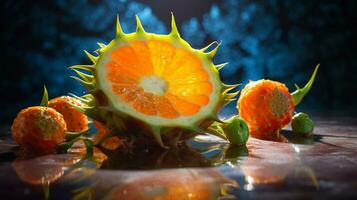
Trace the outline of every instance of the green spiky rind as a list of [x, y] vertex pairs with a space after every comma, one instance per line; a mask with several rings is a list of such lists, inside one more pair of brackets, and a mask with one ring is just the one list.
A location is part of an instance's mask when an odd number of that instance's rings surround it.
[[[86, 51], [84, 51], [93, 64], [91, 65], [76, 65], [69, 68], [78, 75], [71, 77], [77, 80], [86, 87], [90, 96], [84, 97], [77, 97], [77, 99], [83, 102], [85, 106], [76, 108], [91, 118], [103, 122], [108, 126], [119, 130], [121, 136], [126, 137], [129, 135], [135, 135], [140, 137], [142, 133], [127, 133], [133, 129], [130, 124], [136, 124], [133, 126], [138, 126], [136, 122], [140, 122], [140, 127], [146, 126], [148, 128], [142, 128], [143, 132], [150, 132], [155, 140], [160, 146], [165, 147], [162, 135], [165, 135], [165, 138], [170, 138], [171, 133], [179, 127], [185, 134], [180, 135], [191, 135], [188, 133], [197, 133], [201, 134], [205, 133], [208, 126], [215, 121], [220, 121], [217, 115], [218, 110], [228, 103], [234, 100], [238, 92], [229, 92], [234, 89], [239, 85], [226, 85], [221, 83], [218, 70], [222, 69], [227, 63], [218, 65], [214, 65], [211, 60], [216, 53], [221, 43], [214, 42], [204, 48], [198, 50], [191, 47], [190, 44], [181, 38], [177, 28], [173, 14], [172, 15], [171, 25], [172, 27], [171, 32], [167, 35], [159, 35], [150, 33], [146, 33], [138, 16], [136, 16], [137, 30], [133, 33], [124, 33], [120, 25], [119, 16], [117, 16], [116, 31], [116, 37], [107, 45], [98, 42], [99, 49], [96, 52], [100, 55], [97, 57]], [[189, 50], [200, 58], [210, 75], [211, 82], [215, 85], [214, 90], [211, 95], [210, 108], [203, 111], [198, 115], [187, 117], [187, 120], [180, 123], [173, 123], [173, 120], [168, 120], [160, 118], [156, 119], [159, 123], [155, 124], [153, 120], [148, 122], [148, 116], [139, 116], [144, 114], [125, 111], [116, 107], [121, 104], [110, 99], [114, 99], [107, 90], [108, 86], [106, 86], [105, 78], [101, 81], [100, 73], [101, 67], [105, 64], [106, 54], [116, 47], [127, 44], [131, 40], [148, 40], [155, 39], [168, 42], [176, 46]], [[97, 94], [99, 90], [104, 95], [106, 104], [104, 105], [97, 101], [98, 97]], [[206, 52], [209, 48], [213, 48], [210, 51]], [[166, 124], [161, 122], [166, 120]]]
[[314, 82], [316, 74], [317, 74], [318, 69], [320, 65], [319, 63], [315, 68], [314, 71], [309, 80], [303, 88], [300, 88], [296, 83], [295, 85], [296, 89], [297, 90], [292, 93], [291, 94], [293, 98], [294, 105], [296, 106], [301, 103], [302, 100], [310, 90]]

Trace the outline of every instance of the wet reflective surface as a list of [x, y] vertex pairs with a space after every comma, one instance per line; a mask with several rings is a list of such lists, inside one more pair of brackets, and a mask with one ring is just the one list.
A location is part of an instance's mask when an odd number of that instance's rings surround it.
[[68, 154], [49, 155], [33, 158], [24, 158], [13, 142], [7, 137], [0, 139], [0, 199], [141, 199], [287, 199], [357, 199], [357, 120], [350, 118], [340, 118], [336, 120], [326, 118], [317, 120], [314, 138], [293, 137], [289, 131], [281, 132], [290, 143], [274, 142], [250, 138], [246, 147], [231, 146], [215, 138], [202, 136], [177, 147], [166, 151], [154, 148], [140, 147], [129, 149], [121, 146], [115, 150], [102, 149], [96, 149], [94, 158], [88, 159], [83, 157], [83, 148], [80, 144]]

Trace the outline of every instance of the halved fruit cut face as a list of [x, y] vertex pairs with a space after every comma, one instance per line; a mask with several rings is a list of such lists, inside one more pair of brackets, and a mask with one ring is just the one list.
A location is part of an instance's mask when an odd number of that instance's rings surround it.
[[217, 105], [220, 99], [221, 89], [221, 82], [214, 66], [209, 58], [201, 51], [193, 49], [185, 42], [178, 40], [170, 43], [167, 36], [146, 34], [145, 38], [117, 42], [114, 39], [108, 46], [102, 57], [97, 64], [99, 83], [102, 89], [108, 96], [110, 102], [116, 109], [154, 125], [181, 126], [192, 124], [197, 121], [210, 115]]

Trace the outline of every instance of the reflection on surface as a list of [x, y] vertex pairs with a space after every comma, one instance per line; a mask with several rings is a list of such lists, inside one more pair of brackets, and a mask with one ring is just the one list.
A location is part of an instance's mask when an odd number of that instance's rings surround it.
[[287, 138], [290, 143], [297, 144], [311, 145], [322, 140], [323, 137], [320, 135], [314, 135], [306, 137], [306, 136], [301, 135], [297, 134], [293, 134], [293, 132], [289, 130], [282, 130], [281, 133]]
[[[289, 145], [284, 144], [286, 143], [269, 142], [252, 138], [250, 138], [247, 145], [249, 150], [249, 155], [247, 159], [243, 161], [239, 168], [244, 172], [247, 185], [247, 190], [252, 190], [254, 184], [260, 184], [275, 183], [283, 181], [291, 170], [294, 164], [294, 158], [295, 156], [293, 148]], [[266, 145], [269, 144], [269, 146]]]
[[249, 152], [247, 147], [245, 146], [239, 146], [233, 145], [229, 145], [226, 149], [224, 153], [224, 158], [227, 159], [237, 159], [239, 157], [245, 157], [249, 155]]
[[[339, 125], [330, 126], [316, 129], [314, 140], [300, 141], [305, 138], [292, 139], [288, 137], [290, 143], [282, 143], [249, 138], [247, 148], [230, 146], [223, 141], [212, 137], [200, 137], [170, 152], [151, 149], [146, 153], [138, 150], [123, 152], [115, 151], [102, 152], [95, 148], [94, 158], [83, 158], [84, 148], [72, 148], [69, 154], [44, 156], [31, 159], [20, 159], [16, 157], [18, 151], [9, 140], [0, 140], [0, 199], [43, 199], [44, 196], [51, 200], [82, 199], [113, 199], [125, 196], [128, 200], [143, 197], [160, 199], [182, 199], [192, 197], [197, 199], [204, 198], [213, 198], [219, 194], [223, 195], [227, 194], [234, 195], [233, 199], [329, 199], [356, 199], [355, 187], [356, 183], [356, 137], [357, 127], [347, 127]], [[225, 183], [237, 185], [241, 187], [227, 187]], [[116, 164], [120, 161], [129, 163]], [[141, 158], [145, 161], [134, 161]], [[181, 168], [183, 166], [195, 168]]]
[[132, 176], [113, 188], [105, 198], [106, 199], [111, 199], [115, 200], [126, 199], [134, 200], [138, 199], [147, 200], [152, 200], [156, 199], [165, 200], [173, 199], [188, 200], [201, 200], [216, 199], [225, 194], [221, 192], [229, 185], [235, 187], [237, 183], [224, 177], [217, 169], [209, 168], [204, 170], [196, 169], [187, 169], [171, 170], [153, 171], [137, 176]]
[[168, 149], [163, 149], [159, 147], [147, 147], [137, 146], [129, 149], [125, 146], [121, 146], [114, 150], [110, 150], [102, 148], [101, 147], [101, 151], [108, 157], [101, 166], [102, 169], [148, 169], [169, 168], [192, 167], [204, 167], [211, 166], [211, 161], [207, 159], [195, 149], [189, 146], [183, 144], [174, 148]]
[[[26, 160], [15, 160], [12, 165], [21, 180], [32, 185], [42, 186], [45, 199], [152, 199], [215, 199], [220, 196], [225, 196], [229, 197], [227, 187], [237, 186], [236, 181], [227, 178], [219, 172], [218, 168], [210, 168], [214, 163], [225, 155], [223, 151], [219, 151], [219, 158], [205, 157], [199, 150], [187, 145], [181, 145], [176, 148], [165, 150], [158, 148], [133, 148], [129, 151], [125, 147], [114, 150], [102, 149], [102, 151], [95, 149], [93, 158], [83, 158], [85, 149], [82, 145], [77, 146], [70, 150], [70, 154], [49, 155]], [[241, 154], [240, 148], [229, 148], [232, 153], [231, 160], [235, 154]], [[155, 170], [143, 171], [142, 169], [158, 169], [159, 168], [177, 168], [170, 170]], [[141, 169], [140, 171], [124, 171], [118, 170], [114, 171], [113, 169]], [[179, 168], [181, 167], [201, 167], [199, 168]], [[247, 149], [243, 149], [243, 154], [247, 153]], [[216, 147], [209, 144], [208, 147]]]
[[73, 155], [57, 155], [55, 156], [51, 155], [43, 156], [27, 160], [15, 160], [12, 165], [20, 179], [25, 182], [32, 184], [41, 184], [53, 182], [59, 178], [63, 175], [66, 168], [74, 164], [80, 160], [79, 156]]
[[[254, 192], [258, 187], [272, 185], [285, 182], [290, 179], [309, 181], [314, 187], [318, 189], [318, 182], [312, 169], [304, 165], [300, 159], [300, 146], [285, 143], [266, 141], [253, 138], [248, 139], [247, 147], [230, 145], [216, 139], [203, 137], [168, 150], [157, 148], [139, 147], [129, 148], [123, 145], [113, 150], [103, 148], [99, 149], [95, 148], [94, 156], [90, 158], [84, 158], [85, 149], [81, 144], [71, 149], [69, 154], [57, 155], [49, 155], [26, 160], [15, 160], [12, 165], [21, 180], [32, 185], [43, 186], [43, 194], [48, 199], [144, 199], [215, 199], [220, 196], [239, 198], [245, 192]], [[239, 188], [230, 186], [238, 186], [238, 182], [243, 186]]]
[[277, 142], [287, 143], [288, 141], [288, 140], [284, 135], [279, 132], [275, 132], [277, 133], [272, 134], [274, 133], [265, 133], [264, 135], [264, 133], [257, 135], [254, 136], [254, 138], [264, 140], [270, 141]]

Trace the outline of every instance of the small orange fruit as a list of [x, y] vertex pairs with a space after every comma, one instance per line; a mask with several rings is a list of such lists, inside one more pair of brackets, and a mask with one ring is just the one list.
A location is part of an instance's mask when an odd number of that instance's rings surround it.
[[67, 130], [70, 132], [80, 132], [84, 131], [88, 129], [88, 120], [86, 116], [72, 106], [71, 104], [78, 106], [83, 106], [82, 102], [72, 97], [66, 96], [61, 96], [63, 97], [58, 97], [49, 101], [48, 106], [56, 110], [63, 115], [65, 121], [67, 125]]
[[38, 154], [42, 154], [51, 153], [55, 152], [58, 145], [65, 140], [65, 136], [67, 129], [66, 123], [62, 115], [54, 109], [47, 107], [38, 106], [34, 106], [21, 110], [18, 114], [13, 123], [12, 128], [12, 136], [15, 141], [22, 147], [26, 150]]
[[250, 81], [242, 91], [239, 99], [237, 105], [240, 115], [247, 123], [249, 127], [250, 133], [253, 137], [265, 139], [278, 135], [278, 131], [290, 122], [295, 107], [293, 98], [285, 84], [278, 82], [264, 79], [257, 81]]

